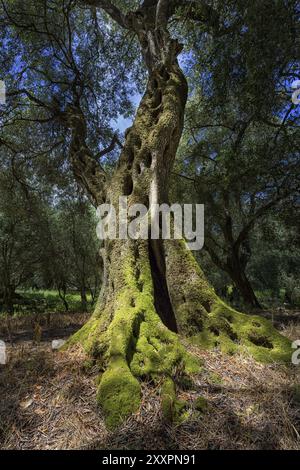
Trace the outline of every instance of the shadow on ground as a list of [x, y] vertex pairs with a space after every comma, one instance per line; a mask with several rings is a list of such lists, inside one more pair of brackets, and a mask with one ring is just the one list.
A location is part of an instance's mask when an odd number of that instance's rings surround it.
[[[193, 380], [188, 389], [184, 388], [178, 379], [178, 393], [180, 398], [188, 402], [189, 418], [179, 426], [173, 426], [163, 420], [160, 403], [160, 385], [143, 384], [143, 398], [140, 410], [113, 433], [107, 431], [101, 412], [96, 403], [96, 381], [98, 374], [97, 368], [89, 368], [85, 353], [77, 347], [66, 352], [52, 352], [50, 339], [58, 339], [54, 328], [55, 338], [51, 338], [49, 330], [40, 344], [20, 338], [8, 347], [9, 363], [0, 369], [0, 448], [7, 449], [130, 449], [160, 450], [183, 449], [300, 449], [300, 405], [296, 402], [293, 390], [300, 384], [300, 368], [259, 364], [249, 357], [240, 355], [227, 356], [217, 351], [202, 351], [194, 347], [190, 347], [191, 352], [200, 358], [203, 364], [202, 370]], [[194, 404], [199, 395], [207, 400], [207, 409], [202, 413], [196, 412]], [[292, 338], [300, 333], [294, 325], [287, 333]]]

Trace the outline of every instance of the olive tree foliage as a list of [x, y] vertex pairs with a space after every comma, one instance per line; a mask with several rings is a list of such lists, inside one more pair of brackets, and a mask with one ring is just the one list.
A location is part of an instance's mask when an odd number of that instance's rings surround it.
[[0, 305], [3, 310], [12, 313], [14, 308], [14, 304], [17, 300], [16, 289], [22, 287], [33, 278], [34, 273], [42, 259], [42, 253], [40, 249], [44, 234], [45, 223], [46, 219], [44, 210], [40, 200], [33, 196], [29, 196], [23, 189], [21, 185], [17, 182], [12, 173], [8, 168], [2, 167], [0, 171]]
[[[101, 156], [105, 158], [104, 165], [108, 173], [114, 160], [115, 148], [120, 145], [119, 136], [112, 129], [112, 121], [122, 114], [126, 117], [131, 115], [132, 107], [129, 98], [134, 89], [131, 83], [136, 74], [136, 81], [142, 82], [134, 54], [136, 45], [126, 45], [122, 32], [116, 32], [112, 43], [107, 18], [79, 6], [73, 1], [66, 2], [54, 1], [1, 2], [1, 77], [5, 78], [7, 101], [5, 106], [1, 106], [0, 121], [0, 148], [1, 168], [8, 167], [23, 198], [18, 198], [18, 203], [21, 207], [26, 196], [30, 207], [33, 198], [43, 198], [47, 214], [43, 228], [43, 236], [39, 240], [39, 245], [31, 243], [30, 238], [24, 237], [20, 249], [29, 257], [34, 268], [33, 285], [41, 287], [54, 287], [58, 289], [66, 309], [66, 291], [78, 289], [82, 299], [82, 308], [86, 309], [86, 293], [90, 292], [94, 301], [98, 287], [102, 264], [98, 262], [98, 248], [95, 242], [95, 226], [91, 232], [91, 222], [94, 218], [85, 202], [79, 202], [85, 198], [74, 183], [70, 154], [72, 136], [66, 123], [66, 117], [78, 103], [85, 114], [85, 125], [89, 135], [86, 144], [95, 159], [94, 165]], [[124, 63], [132, 64], [130, 74], [125, 73]], [[70, 193], [73, 201], [68, 208], [66, 193]], [[39, 254], [39, 265], [32, 253], [33, 249]], [[75, 214], [74, 205], [82, 208]], [[26, 220], [20, 219], [18, 223], [26, 225]], [[110, 151], [110, 159], [106, 157], [106, 149]], [[76, 232], [73, 236], [71, 230], [72, 226]], [[63, 208], [58, 208], [60, 199]], [[11, 233], [12, 243], [16, 240]], [[119, 53], [123, 50], [123, 59]]]
[[99, 242], [96, 236], [95, 225], [96, 221], [95, 214], [86, 200], [83, 196], [75, 197], [70, 195], [61, 199], [58, 206], [52, 209], [49, 221], [49, 242], [45, 252], [44, 262], [41, 267], [46, 275], [45, 277], [51, 285], [57, 288], [66, 310], [70, 310], [67, 299], [67, 293], [76, 291], [80, 293], [81, 299], [81, 307], [82, 311], [86, 312], [88, 307], [87, 295], [90, 294], [92, 303], [94, 303], [100, 286], [101, 268], [101, 259], [99, 253]]
[[[49, 174], [50, 168], [56, 170], [58, 166], [64, 172], [70, 171], [69, 153], [72, 141], [72, 137], [66, 116], [72, 117], [72, 110], [79, 105], [85, 121], [86, 145], [96, 161], [106, 155], [105, 150], [108, 146], [112, 152], [119, 141], [115, 136], [112, 147], [110, 147], [114, 134], [110, 123], [120, 115], [129, 116], [133, 110], [129, 98], [135, 89], [133, 85], [135, 76], [141, 80], [138, 66], [134, 67], [135, 61], [136, 44], [130, 40], [128, 46], [121, 31], [114, 31], [113, 40], [110, 31], [111, 25], [104, 16], [85, 8], [73, 1], [21, 1], [1, 2], [1, 15], [3, 27], [1, 31], [1, 72], [5, 80], [7, 92], [7, 105], [1, 115], [2, 144], [8, 146], [12, 143], [16, 151], [15, 164], [25, 156], [36, 172]], [[8, 140], [7, 133], [13, 134], [12, 130], [16, 125], [26, 130], [28, 143], [21, 138], [20, 142]]]
[[95, 297], [100, 287], [101, 265], [99, 261], [99, 243], [96, 238], [95, 225], [95, 215], [85, 197], [77, 191], [75, 187], [60, 180], [61, 189], [54, 190], [48, 182], [41, 181], [34, 187], [29, 185], [30, 174], [25, 179], [24, 166], [20, 177], [20, 167], [12, 166], [9, 158], [6, 162], [2, 160], [0, 175], [0, 245], [1, 249], [0, 278], [0, 308], [5, 312], [13, 313], [16, 305], [27, 304], [27, 299], [18, 291], [29, 288], [40, 289], [57, 289], [65, 309], [69, 309], [67, 294], [73, 292], [79, 292], [81, 299], [81, 307], [82, 311], [87, 311], [87, 294], [91, 295], [91, 301], [95, 303]]
[[265, 297], [271, 304], [278, 303], [279, 298], [281, 301], [281, 306], [289, 307], [298, 307], [300, 302], [299, 280], [300, 278], [299, 265], [300, 267], [299, 259], [300, 255], [299, 248], [299, 210], [295, 212], [295, 208], [286, 206], [275, 209], [255, 227], [251, 236], [251, 243], [253, 247], [253, 254], [249, 263], [249, 272], [253, 280], [253, 284], [258, 291], [265, 291]]
[[[186, 128], [175, 178], [178, 193], [181, 184], [184, 192], [192, 193], [197, 201], [206, 204], [205, 248], [214, 263], [229, 276], [247, 304], [253, 307], [260, 306], [248, 277], [247, 266], [252, 254], [250, 235], [256, 224], [277, 206], [282, 207], [291, 206], [299, 195], [299, 108], [291, 100], [292, 82], [299, 77], [299, 43], [297, 39], [299, 31], [299, 9], [295, 1], [234, 2], [234, 9], [230, 9], [231, 1], [219, 6], [225, 10], [229, 24], [239, 23], [240, 28], [233, 27], [231, 33], [225, 36], [205, 36], [196, 28], [191, 28], [188, 35], [190, 50], [187, 61], [194, 66], [188, 68], [192, 86], [192, 95], [187, 109]], [[185, 180], [177, 176], [182, 172]], [[196, 53], [197, 46], [201, 53]]]

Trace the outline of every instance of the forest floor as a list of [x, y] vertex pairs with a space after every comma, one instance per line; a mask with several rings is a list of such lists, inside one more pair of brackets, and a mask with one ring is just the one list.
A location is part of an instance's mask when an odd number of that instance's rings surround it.
[[[114, 432], [107, 431], [103, 418], [95, 400], [97, 370], [85, 368], [85, 354], [77, 348], [66, 352], [51, 351], [51, 340], [66, 337], [81, 326], [88, 316], [80, 314], [64, 315], [55, 314], [43, 327], [41, 341], [34, 341], [36, 333], [31, 320], [16, 320], [15, 324], [0, 326], [0, 339], [8, 340], [8, 363], [0, 368], [0, 449], [143, 449], [147, 450], [194, 449], [300, 449], [300, 365], [287, 367], [274, 364], [262, 365], [245, 355], [226, 356], [217, 351], [203, 351], [194, 347], [188, 348], [203, 360], [203, 370], [196, 376], [191, 390], [178, 390], [179, 396], [190, 403], [190, 416], [182, 425], [174, 426], [164, 422], [161, 412], [159, 385], [143, 384], [143, 398], [140, 410]], [[292, 339], [300, 339], [300, 324], [286, 321], [282, 331]], [[199, 395], [207, 400], [207, 409], [202, 413], [195, 413], [193, 404]]]

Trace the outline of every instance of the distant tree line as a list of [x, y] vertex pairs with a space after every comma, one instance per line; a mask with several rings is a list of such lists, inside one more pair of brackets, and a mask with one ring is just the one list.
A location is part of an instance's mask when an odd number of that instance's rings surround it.
[[80, 194], [57, 191], [46, 197], [47, 191], [42, 192], [41, 185], [38, 192], [31, 191], [28, 187], [24, 187], [15, 177], [10, 168], [1, 168], [0, 173], [0, 308], [4, 311], [12, 313], [16, 304], [21, 304], [25, 301], [18, 290], [35, 289], [39, 290], [52, 289], [57, 290], [65, 310], [69, 310], [67, 294], [71, 292], [76, 292], [80, 294], [82, 312], [87, 310], [87, 295], [93, 303], [100, 284], [101, 271], [98, 252], [99, 248], [95, 230], [95, 215], [88, 201]]

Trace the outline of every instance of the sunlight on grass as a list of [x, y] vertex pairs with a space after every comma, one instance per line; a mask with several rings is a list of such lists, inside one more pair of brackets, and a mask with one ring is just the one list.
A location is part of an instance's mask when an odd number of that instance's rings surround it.
[[[66, 311], [63, 302], [59, 296], [58, 290], [39, 290], [29, 289], [27, 290], [18, 290], [17, 293], [20, 297], [14, 305], [14, 315], [16, 316], [37, 313], [42, 314], [52, 312], [62, 313]], [[77, 312], [82, 311], [80, 294], [76, 292], [66, 294], [66, 299], [69, 308], [68, 313]], [[89, 312], [93, 309], [93, 305], [91, 295], [87, 293], [87, 311]], [[6, 314], [3, 311], [1, 315]]]

